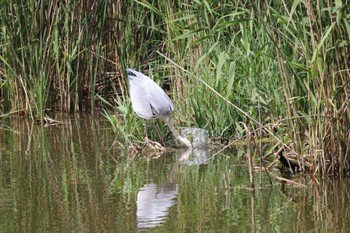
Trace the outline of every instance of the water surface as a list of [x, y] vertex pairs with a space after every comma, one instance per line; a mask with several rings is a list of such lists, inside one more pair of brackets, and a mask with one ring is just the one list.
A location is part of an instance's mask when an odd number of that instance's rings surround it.
[[[235, 152], [220, 155], [211, 160], [207, 160], [213, 152], [191, 152], [180, 150], [172, 151], [155, 159], [150, 159], [145, 155], [131, 156], [115, 146], [115, 135], [108, 129], [108, 123], [98, 117], [82, 116], [73, 117], [61, 116], [63, 124], [45, 127], [16, 117], [1, 123], [10, 126], [13, 130], [0, 129], [0, 232], [192, 232], [346, 232], [350, 223], [350, 184], [348, 179], [334, 179], [326, 178], [315, 180], [305, 177], [294, 177], [294, 181], [306, 186], [298, 186], [272, 179], [274, 185], [270, 186], [266, 174], [262, 172], [262, 187], [252, 192], [249, 188], [249, 177], [244, 157]], [[260, 173], [256, 171], [256, 186], [259, 187]], [[270, 176], [280, 175], [276, 170]]]

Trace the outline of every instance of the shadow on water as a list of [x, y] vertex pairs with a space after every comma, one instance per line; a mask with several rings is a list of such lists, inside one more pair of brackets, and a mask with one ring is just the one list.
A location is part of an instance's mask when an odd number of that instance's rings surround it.
[[135, 232], [140, 231], [163, 232], [206, 232], [210, 231], [223, 232], [328, 232], [346, 232], [350, 223], [350, 190], [349, 180], [323, 178], [317, 181], [304, 177], [295, 177], [295, 181], [306, 185], [305, 189], [275, 180], [272, 188], [268, 184], [268, 180], [264, 177], [263, 187], [253, 192], [249, 190], [249, 175], [243, 158], [237, 158], [237, 153], [223, 154], [209, 161], [212, 151], [172, 151], [156, 159], [150, 160], [141, 155], [132, 159], [124, 152], [112, 146], [115, 139], [114, 134], [107, 130], [108, 124], [102, 119], [94, 119], [89, 116], [78, 116], [71, 118], [62, 116], [63, 124], [49, 127], [45, 127], [20, 119], [13, 118], [8, 123], [14, 131], [0, 130], [0, 232]]

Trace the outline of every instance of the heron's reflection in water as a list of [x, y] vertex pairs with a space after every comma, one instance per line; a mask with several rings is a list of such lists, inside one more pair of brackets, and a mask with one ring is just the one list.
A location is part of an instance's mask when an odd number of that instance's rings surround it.
[[[151, 183], [145, 184], [139, 191], [137, 197], [137, 226], [139, 230], [146, 229], [162, 225], [166, 221], [168, 217], [170, 208], [176, 204], [176, 199], [178, 192], [179, 186], [175, 183], [170, 182], [168, 183], [159, 183], [161, 184]], [[179, 164], [186, 164], [187, 166], [191, 166], [205, 164], [210, 160], [209, 155], [209, 151], [206, 149], [193, 149], [189, 148], [183, 152], [181, 156], [178, 160], [174, 165], [173, 173], [177, 169]]]
[[170, 207], [176, 204], [176, 197], [178, 193], [178, 185], [174, 183], [158, 184], [150, 183], [143, 186], [139, 191], [137, 197], [137, 225], [139, 229], [149, 228], [159, 226], [166, 220], [169, 212]]

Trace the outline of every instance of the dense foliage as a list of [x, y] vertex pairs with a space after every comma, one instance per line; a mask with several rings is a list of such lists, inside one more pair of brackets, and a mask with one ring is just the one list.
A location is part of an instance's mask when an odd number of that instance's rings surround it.
[[[349, 170], [350, 150], [350, 82], [349, 54], [350, 38], [350, 5], [345, 1], [312, 0], [248, 1], [161, 1], [157, 0], [111, 1], [62, 1], [52, 0], [44, 1], [2, 0], [1, 4], [0, 33], [0, 78], [1, 114], [17, 112], [41, 119], [51, 110], [69, 112], [88, 110], [94, 111], [100, 106], [113, 106], [119, 114], [116, 118], [104, 111], [116, 130], [127, 138], [131, 135], [140, 135], [143, 127], [132, 127], [140, 124], [132, 114], [128, 97], [124, 71], [126, 67], [132, 67], [147, 73], [169, 90], [176, 107], [175, 117], [178, 125], [194, 126], [209, 129], [213, 136], [229, 139], [236, 135], [245, 135], [247, 128], [258, 129], [258, 124], [246, 115], [258, 120], [259, 116], [263, 125], [277, 125], [277, 136], [289, 146], [288, 151], [294, 153], [301, 167], [308, 166], [311, 172], [341, 173]], [[161, 52], [181, 66], [207, 83], [241, 110], [234, 108], [187, 73], [171, 64], [156, 52]]]

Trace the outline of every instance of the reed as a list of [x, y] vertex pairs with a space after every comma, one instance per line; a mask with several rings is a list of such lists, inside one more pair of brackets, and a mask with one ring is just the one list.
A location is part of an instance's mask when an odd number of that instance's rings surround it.
[[0, 58], [3, 64], [1, 72], [7, 83], [2, 89], [1, 94], [6, 100], [3, 106], [3, 111], [16, 110], [35, 118], [42, 119], [45, 113], [50, 110], [68, 112], [80, 111], [84, 104], [89, 107], [93, 106], [96, 90], [96, 81], [104, 67], [100, 63], [100, 56], [102, 43], [105, 39], [107, 2], [64, 2], [52, 0], [48, 1], [19, 1], [2, 1], [2, 12], [0, 21], [3, 29], [1, 34], [2, 50]]
[[[288, 126], [293, 149], [297, 156], [300, 166], [308, 166], [313, 173], [331, 173], [341, 174], [349, 170], [349, 153], [347, 143], [349, 139], [349, 120], [350, 112], [348, 107], [349, 89], [349, 79], [350, 75], [349, 64], [347, 57], [349, 50], [348, 42], [350, 37], [349, 18], [349, 5], [344, 4], [340, 1], [334, 2], [324, 1], [308, 1], [302, 2], [294, 1], [293, 5], [278, 10], [272, 5], [269, 12], [271, 26], [267, 29], [275, 45], [284, 94], [285, 101], [287, 108]], [[305, 160], [304, 155], [307, 155]]]

